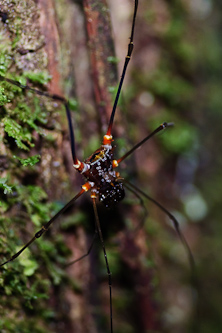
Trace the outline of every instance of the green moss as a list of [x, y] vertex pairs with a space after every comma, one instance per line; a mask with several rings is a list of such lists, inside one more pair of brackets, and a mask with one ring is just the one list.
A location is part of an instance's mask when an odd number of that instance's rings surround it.
[[22, 128], [22, 126], [12, 119], [7, 118], [3, 118], [2, 120], [4, 127], [4, 131], [9, 135], [7, 136], [11, 137], [15, 139], [15, 142], [20, 149], [29, 150], [29, 147], [33, 147], [35, 145], [31, 143], [31, 135], [27, 130]]
[[0, 188], [2, 188], [4, 192], [4, 194], [11, 193], [12, 191], [12, 186], [8, 185], [7, 182], [7, 178], [1, 178], [0, 181]]
[[[39, 174], [42, 169], [40, 155], [45, 146], [40, 146], [40, 138], [47, 137], [56, 126], [56, 119], [49, 130], [45, 129], [55, 115], [50, 112], [55, 109], [54, 102], [47, 99], [39, 98], [30, 92], [4, 81], [4, 77], [0, 77], [0, 140], [1, 154], [6, 160], [1, 169], [0, 190], [0, 210], [1, 214], [0, 223], [0, 241], [1, 263], [19, 250], [51, 216], [57, 212], [58, 206], [47, 202], [48, 196], [45, 191], [39, 186], [42, 181]], [[54, 246], [49, 240], [47, 245], [47, 240], [42, 246], [47, 253], [41, 257], [41, 248], [37, 242], [14, 261], [2, 267], [0, 277], [1, 304], [0, 311], [0, 332], [32, 332], [40, 333], [52, 331], [48, 322], [56, 317], [50, 305], [47, 305], [48, 292], [52, 282], [60, 283], [64, 272], [59, 270], [56, 264], [52, 265], [46, 256]], [[0, 9], [8, 13], [8, 20], [4, 25], [0, 21], [0, 75], [19, 81], [22, 85], [26, 85], [27, 81], [35, 88], [42, 89], [40, 85], [45, 85], [50, 79], [46, 69], [47, 61], [45, 52], [41, 47], [45, 42], [38, 26], [38, 10], [34, 1], [22, 1], [18, 0], [8, 1], [2, 0]], [[47, 141], [48, 147], [52, 147], [55, 141]], [[56, 251], [56, 259], [60, 258], [60, 251]], [[27, 178], [31, 184], [27, 186]], [[64, 256], [59, 260], [64, 262]], [[37, 141], [38, 148], [34, 147]], [[55, 247], [57, 243], [55, 239]], [[61, 244], [58, 248], [62, 248]]]
[[38, 163], [41, 157], [40, 155], [35, 155], [28, 158], [21, 158], [14, 155], [13, 157], [16, 159], [18, 159], [23, 166], [33, 166]]
[[39, 84], [43, 85], [48, 83], [51, 78], [51, 76], [49, 75], [47, 71], [44, 71], [40, 72], [36, 72], [38, 73], [32, 72], [25, 72], [24, 75], [25, 77], [34, 82], [38, 84]]
[[110, 56], [107, 58], [108, 62], [115, 64], [119, 63], [120, 59], [119, 61], [119, 58], [111, 56]]

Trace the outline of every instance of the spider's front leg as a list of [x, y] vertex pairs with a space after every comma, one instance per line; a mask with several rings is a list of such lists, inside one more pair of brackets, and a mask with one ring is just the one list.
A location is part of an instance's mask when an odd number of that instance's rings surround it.
[[90, 189], [91, 185], [88, 183], [87, 183], [82, 186], [82, 190], [72, 199], [52, 218], [44, 225], [42, 227], [39, 231], [35, 233], [34, 237], [27, 243], [16, 253], [9, 259], [1, 264], [0, 263], [0, 267], [1, 267], [12, 261], [13, 261], [27, 248], [38, 238], [40, 238], [49, 228], [53, 222], [55, 222], [59, 216], [65, 212], [69, 207], [73, 205], [76, 200], [84, 193]]

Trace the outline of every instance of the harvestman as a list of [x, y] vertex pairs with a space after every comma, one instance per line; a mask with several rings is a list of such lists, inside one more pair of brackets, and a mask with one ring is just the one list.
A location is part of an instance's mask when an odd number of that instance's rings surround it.
[[[134, 185], [120, 177], [119, 172], [115, 171], [118, 165], [153, 136], [164, 129], [174, 124], [165, 122], [162, 124], [119, 159], [114, 159], [114, 151], [115, 147], [112, 144], [113, 140], [112, 133], [112, 129], [116, 110], [126, 71], [128, 65], [133, 51], [133, 41], [135, 24], [138, 4], [138, 0], [135, 0], [135, 4], [130, 39], [128, 46], [128, 50], [123, 68], [122, 73], [109, 122], [107, 131], [103, 138], [102, 145], [88, 158], [83, 163], [77, 158], [74, 133], [72, 126], [70, 109], [69, 108], [69, 102], [64, 98], [60, 96], [39, 91], [28, 86], [23, 85], [16, 81], [0, 76], [0, 80], [4, 80], [12, 84], [19, 86], [20, 88], [30, 90], [37, 94], [49, 97], [62, 102], [65, 106], [69, 129], [72, 156], [73, 160], [73, 166], [79, 173], [83, 175], [86, 181], [79, 193], [60, 210], [49, 222], [45, 224], [23, 248], [6, 261], [0, 265], [1, 267], [17, 258], [19, 255], [47, 230], [53, 222], [73, 204], [81, 196], [86, 192], [90, 191], [92, 200], [96, 224], [96, 231], [95, 236], [98, 232], [104, 254], [108, 277], [110, 306], [110, 332], [113, 333], [112, 302], [112, 285], [111, 274], [102, 233], [100, 225], [96, 202], [98, 200], [102, 202], [106, 207], [110, 207], [123, 199], [125, 194], [123, 185], [132, 192], [137, 194], [138, 196], [142, 196], [151, 201], [161, 209], [171, 220], [187, 252], [191, 266], [195, 266], [192, 254], [188, 245], [184, 237], [180, 231], [178, 222], [173, 215], [160, 204]], [[80, 258], [74, 261], [75, 262], [88, 255], [92, 248], [93, 242], [87, 253]]]

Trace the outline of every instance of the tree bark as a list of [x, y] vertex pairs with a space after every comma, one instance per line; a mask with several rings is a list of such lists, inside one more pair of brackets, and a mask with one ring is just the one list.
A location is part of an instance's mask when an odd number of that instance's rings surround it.
[[[57, 1], [49, 0], [27, 1], [25, 6], [23, 1], [7, 1], [0, 3], [1, 18], [6, 14], [9, 20], [1, 25], [4, 38], [4, 59], [8, 66], [6, 75], [16, 72], [18, 78], [29, 71], [36, 72], [47, 70], [53, 79], [43, 85], [27, 80], [36, 88], [77, 100], [79, 104], [72, 113], [77, 143], [77, 156], [81, 161], [97, 148], [107, 128], [113, 97], [110, 91], [117, 85], [118, 79], [109, 7], [105, 0], [96, 1], [88, 0], [79, 1], [63, 0]], [[11, 332], [19, 325], [22, 331], [28, 330], [39, 333], [38, 326], [45, 332], [95, 333], [109, 331], [109, 312], [108, 281], [103, 257], [99, 261], [100, 244], [94, 248], [88, 257], [65, 269], [64, 263], [80, 257], [86, 253], [90, 245], [95, 224], [91, 203], [86, 195], [77, 201], [75, 207], [61, 218], [32, 249], [33, 253], [29, 257], [33, 257], [38, 266], [29, 277], [19, 260], [8, 265], [1, 285], [4, 302], [0, 311], [3, 321], [0, 331], [9, 327]], [[54, 214], [80, 190], [82, 180], [73, 170], [65, 111], [49, 99], [40, 99], [41, 112], [47, 114], [47, 121], [43, 124], [35, 123], [38, 128], [28, 128], [31, 140], [36, 145], [29, 152], [19, 150], [15, 143], [1, 128], [1, 157], [2, 178], [6, 176], [15, 187], [12, 195], [1, 195], [4, 205], [1, 211], [4, 216], [1, 233], [2, 237], [1, 255], [6, 256], [15, 252], [18, 244], [26, 242], [36, 229], [36, 216], [42, 215], [49, 202], [57, 203], [56, 208], [51, 205], [46, 214], [48, 219]], [[135, 203], [135, 196], [127, 199], [111, 212], [99, 207], [99, 213], [113, 276], [114, 332], [133, 332], [162, 331], [161, 306], [156, 300], [157, 288], [154, 283], [156, 272], [151, 268], [153, 264], [150, 245], [159, 248], [158, 240], [147, 243], [147, 231], [143, 227], [135, 234], [135, 229], [141, 221], [141, 211]], [[124, 154], [132, 145], [128, 144], [126, 137], [134, 144], [146, 136], [151, 118], [160, 113], [163, 102], [152, 90], [149, 79], [159, 66], [162, 48], [161, 39], [171, 19], [168, 7], [162, 2], [154, 3], [152, 9], [157, 20], [148, 24], [143, 14], [148, 12], [147, 1], [140, 0], [135, 32], [135, 48], [126, 78], [126, 101], [117, 112], [113, 134], [120, 138], [120, 154]], [[152, 141], [137, 152], [122, 165], [122, 173], [135, 181], [140, 170], [140, 182], [147, 189], [147, 178], [152, 192], [157, 193], [163, 201], [170, 202], [168, 194], [173, 188], [171, 181], [175, 170], [163, 171], [166, 179], [160, 178], [160, 172], [166, 164], [158, 141]], [[126, 56], [134, 3], [124, 3], [124, 9], [120, 10], [120, 2], [111, 2], [114, 21], [118, 25], [117, 15], [122, 15], [119, 19], [120, 24], [117, 29], [118, 39], [126, 26], [127, 37], [119, 42], [118, 48], [123, 49]], [[42, 155], [39, 164], [25, 168], [13, 160], [14, 155], [24, 159], [36, 154]], [[13, 112], [19, 100], [14, 99], [2, 109], [2, 117], [14, 118]], [[48, 198], [42, 198], [38, 191], [34, 200], [26, 189], [30, 186], [40, 186], [46, 191]], [[19, 98], [35, 112], [35, 102], [33, 96], [26, 92]], [[150, 215], [161, 221], [163, 217], [156, 212], [155, 208], [151, 208]], [[26, 307], [25, 301], [29, 298], [32, 308]], [[132, 229], [126, 230], [125, 225], [130, 221]], [[152, 93], [157, 102], [152, 103]], [[163, 263], [157, 255], [159, 266]], [[26, 129], [26, 123], [18, 120]], [[44, 215], [40, 223], [46, 222]], [[124, 15], [128, 18], [123, 25]], [[150, 95], [151, 105], [147, 106]], [[124, 60], [121, 53], [121, 65]], [[40, 298], [34, 299], [35, 294]]]

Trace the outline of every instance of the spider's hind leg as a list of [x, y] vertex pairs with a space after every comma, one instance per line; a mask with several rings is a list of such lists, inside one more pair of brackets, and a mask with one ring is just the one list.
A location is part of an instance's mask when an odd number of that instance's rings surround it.
[[186, 239], [181, 231], [179, 224], [179, 223], [175, 217], [174, 215], [173, 215], [164, 207], [158, 202], [147, 194], [131, 183], [127, 181], [125, 181], [128, 186], [129, 187], [133, 189], [134, 191], [143, 196], [150, 201], [166, 214], [169, 218], [173, 224], [174, 227], [182, 244], [183, 245], [188, 257], [189, 262], [192, 272], [193, 274], [195, 270], [195, 262], [190, 248], [186, 240]]
[[98, 236], [98, 232], [99, 231], [95, 230], [92, 240], [88, 249], [86, 253], [78, 258], [66, 264], [65, 263], [65, 267], [71, 266], [72, 265], [80, 261], [85, 258], [90, 254], [93, 247], [96, 239]]
[[100, 224], [97, 208], [96, 203], [96, 198], [94, 197], [92, 197], [94, 213], [96, 222], [96, 225], [100, 240], [104, 255], [106, 266], [108, 278], [109, 292], [109, 296], [110, 314], [110, 333], [113, 333], [113, 318], [112, 299], [112, 276], [110, 271], [109, 264], [107, 256], [104, 242]]
[[138, 198], [140, 206], [142, 207], [143, 211], [143, 215], [141, 220], [138, 224], [134, 229], [133, 232], [136, 233], [142, 228], [144, 227], [145, 221], [149, 214], [144, 202], [144, 201], [141, 195], [136, 191], [129, 186], [125, 180], [123, 180], [124, 185], [130, 192], [134, 194], [134, 196]]

